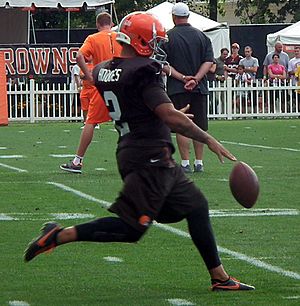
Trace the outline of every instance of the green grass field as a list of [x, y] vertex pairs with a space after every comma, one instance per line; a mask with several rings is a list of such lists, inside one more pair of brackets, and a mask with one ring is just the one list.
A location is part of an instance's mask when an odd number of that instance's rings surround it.
[[122, 185], [117, 169], [114, 155], [117, 137], [112, 124], [103, 125], [101, 130], [96, 130], [93, 141], [84, 159], [84, 173], [80, 175], [61, 172], [58, 165], [72, 158], [62, 156], [75, 154], [81, 131], [79, 123], [61, 123], [11, 124], [7, 127], [0, 127], [0, 305], [74, 306], [167, 305], [300, 305], [300, 225], [299, 220], [300, 188], [300, 120], [256, 120], [210, 121], [210, 132], [217, 138], [241, 160], [252, 166], [259, 176], [261, 192], [254, 209], [244, 210], [231, 196], [227, 180], [232, 167], [231, 161], [221, 165], [214, 154], [205, 150], [205, 173], [190, 176], [206, 195], [209, 201], [213, 225], [224, 266], [231, 275], [247, 283], [254, 284], [258, 290], [251, 292], [211, 292], [209, 276], [199, 255], [187, 235], [186, 223], [171, 224], [167, 227], [153, 225], [146, 236], [137, 244], [117, 244], [75, 243], [59, 247], [50, 254], [43, 254], [26, 265], [23, 261], [23, 252], [30, 240], [39, 234], [40, 227], [46, 220], [56, 220], [64, 226], [84, 222], [93, 218], [109, 215], [104, 206], [113, 201]]

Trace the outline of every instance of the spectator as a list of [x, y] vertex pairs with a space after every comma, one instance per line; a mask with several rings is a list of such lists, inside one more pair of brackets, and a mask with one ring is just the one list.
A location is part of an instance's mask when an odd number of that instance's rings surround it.
[[283, 51], [283, 44], [279, 41], [275, 43], [274, 51], [269, 52], [266, 56], [263, 63], [263, 78], [266, 79], [267, 79], [268, 75], [268, 68], [273, 62], [273, 55], [276, 54], [279, 56], [279, 64], [283, 65], [284, 66], [286, 71], [288, 70], [289, 57], [287, 53]]
[[297, 46], [294, 48], [295, 52], [295, 56], [289, 61], [288, 66], [288, 72], [289, 76], [292, 80], [292, 84], [295, 85], [296, 85], [297, 81], [295, 75], [295, 73], [300, 65], [300, 46]]
[[[225, 61], [229, 54], [229, 50], [226, 48], [222, 48], [220, 51], [220, 55], [219, 57], [215, 59], [216, 63], [216, 69], [215, 73], [216, 81], [218, 81], [217, 87], [223, 87], [224, 85], [225, 77], [225, 73], [224, 69]], [[224, 93], [223, 91], [219, 91], [215, 93], [215, 104], [216, 102], [215, 108], [215, 112], [222, 113], [225, 111], [225, 104]]]
[[226, 48], [222, 48], [220, 51], [220, 55], [217, 59], [216, 57], [216, 69], [215, 73], [216, 77], [216, 80], [223, 82], [224, 82], [225, 78], [225, 74], [224, 69], [225, 61], [229, 54], [229, 50]]
[[[247, 45], [244, 49], [244, 53], [245, 57], [244, 58], [240, 60], [240, 65], [244, 65], [245, 69], [245, 72], [249, 74], [251, 78], [252, 82], [251, 85], [252, 87], [256, 87], [256, 79], [257, 71], [259, 66], [259, 62], [258, 59], [252, 56], [252, 47], [248, 46]], [[257, 91], [253, 90], [249, 92], [248, 97], [253, 103], [253, 110], [254, 112], [257, 108], [257, 99], [258, 101]]]
[[[175, 4], [172, 9], [172, 16], [175, 27], [168, 32], [169, 41], [162, 46], [167, 54], [167, 60], [170, 65], [164, 68], [168, 76], [167, 91], [176, 109], [181, 109], [188, 104], [190, 105], [190, 113], [194, 115], [193, 121], [199, 127], [206, 131], [208, 130], [207, 105], [208, 86], [207, 85], [207, 74], [212, 65], [214, 60], [212, 47], [210, 39], [201, 31], [193, 27], [188, 23], [189, 13], [189, 7], [185, 4], [181, 2]], [[177, 133], [176, 136], [178, 146], [181, 157], [181, 167], [187, 173], [192, 173], [193, 171], [190, 165], [190, 139]], [[193, 145], [195, 153], [194, 172], [203, 172], [203, 154], [204, 148], [203, 143], [193, 140]]]
[[256, 76], [259, 65], [258, 59], [254, 57], [252, 57], [252, 47], [248, 46], [247, 45], [244, 49], [244, 53], [245, 57], [244, 58], [240, 60], [239, 65], [244, 65], [245, 69], [245, 72], [249, 74], [252, 80], [256, 80]]
[[[80, 71], [80, 67], [76, 64], [72, 67], [71, 72], [71, 76], [70, 87], [69, 87], [71, 91], [74, 91], [80, 93], [81, 87]], [[75, 97], [75, 93], [71, 93], [70, 97], [71, 99], [71, 104], [73, 105]], [[78, 100], [79, 102], [79, 99]]]
[[[237, 73], [235, 76], [235, 85], [238, 87], [245, 87], [246, 85], [250, 85], [252, 79], [250, 73], [246, 72], [245, 70], [246, 70], [244, 65], [240, 64], [237, 68]], [[246, 91], [237, 91], [236, 94], [236, 105], [237, 113], [240, 113], [241, 110], [244, 114], [248, 103], [248, 92]]]
[[[274, 87], [281, 86], [283, 81], [287, 78], [287, 75], [285, 67], [278, 62], [280, 62], [280, 58], [278, 54], [274, 53], [272, 56], [273, 63], [268, 66], [269, 84]], [[283, 90], [277, 89], [274, 90], [270, 92], [270, 103], [271, 113], [272, 111], [273, 113], [276, 108], [279, 110], [278, 103], [281, 104], [281, 110], [284, 111], [284, 94]]]
[[237, 68], [241, 59], [243, 58], [239, 53], [240, 47], [238, 43], [233, 43], [232, 46], [231, 51], [231, 55], [225, 59], [225, 63], [224, 67], [225, 73], [225, 78], [230, 77], [233, 79], [234, 79], [237, 72]]
[[[300, 70], [300, 46], [296, 46], [294, 49], [295, 51], [295, 57], [290, 60], [288, 66], [288, 74], [292, 81], [292, 85], [297, 86], [297, 85], [300, 86], [300, 80], [299, 76]], [[300, 108], [300, 89], [293, 91], [292, 94], [293, 107], [295, 107], [298, 99], [298, 111]]]

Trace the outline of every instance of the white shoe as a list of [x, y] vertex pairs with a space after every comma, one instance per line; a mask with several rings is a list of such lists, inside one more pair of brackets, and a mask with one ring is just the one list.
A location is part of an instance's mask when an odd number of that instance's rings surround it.
[[95, 129], [100, 129], [100, 125], [98, 123], [95, 127]]

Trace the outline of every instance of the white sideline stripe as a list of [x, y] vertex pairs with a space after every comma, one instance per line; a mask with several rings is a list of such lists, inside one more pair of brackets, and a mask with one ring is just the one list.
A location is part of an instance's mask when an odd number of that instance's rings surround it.
[[9, 301], [8, 304], [10, 306], [30, 306], [30, 304], [24, 301], [21, 301], [16, 300], [12, 301]]
[[[218, 246], [218, 250], [223, 253], [230, 255], [236, 258], [247, 262], [254, 266], [268, 270], [272, 272], [278, 273], [284, 276], [300, 280], [300, 274], [290, 271], [282, 269], [282, 268], [265, 263], [262, 261], [234, 251]], [[104, 208], [110, 207], [111, 203], [106, 201], [100, 200], [94, 197], [84, 193], [62, 184], [54, 182], [49, 182], [47, 183], [56, 186], [62, 189], [73, 193], [81, 197], [95, 202], [100, 204]], [[190, 235], [188, 233], [165, 224], [161, 224], [154, 221], [153, 225], [164, 230], [175, 234], [179, 236], [191, 239]]]
[[24, 156], [22, 155], [0, 155], [0, 159], [7, 159], [20, 158], [24, 158]]
[[236, 209], [230, 210], [211, 210], [209, 211], [210, 217], [249, 217], [256, 216], [254, 217], [261, 216], [295, 216], [299, 215], [299, 211], [296, 209], [283, 209], [261, 208], [259, 209], [255, 209], [247, 210], [249, 209], [234, 210]]
[[295, 152], [300, 152], [300, 149], [289, 148], [283, 147], [275, 147], [259, 145], [255, 145], [243, 143], [227, 141], [220, 141], [221, 143], [237, 145], [242, 146], [251, 147], [267, 149], [279, 150], [283, 150]]
[[0, 166], [6, 168], [20, 172], [29, 172], [26, 170], [14, 167], [1, 163], [0, 162]]
[[107, 169], [105, 168], [95, 168], [95, 170], [100, 171], [107, 171]]
[[[262, 261], [248, 256], [244, 254], [229, 250], [229, 249], [218, 246], [218, 248], [219, 252], [224, 253], [231, 256], [243, 261], [245, 261], [257, 267], [284, 275], [284, 276], [300, 280], [300, 274], [299, 274], [295, 272], [285, 270], [279, 267], [274, 266], [266, 263]], [[190, 235], [187, 233], [183, 231], [164, 224], [156, 223], [156, 226], [165, 230], [173, 233], [179, 236], [191, 239]]]
[[0, 150], [6, 150], [8, 148], [6, 147], [0, 147]]
[[300, 296], [289, 296], [287, 297], [282, 297], [285, 299], [300, 299]]
[[103, 259], [109, 262], [123, 262], [123, 259], [118, 257], [114, 257], [108, 256], [107, 257], [103, 257]]
[[16, 220], [14, 218], [6, 214], [2, 213], [0, 213], [0, 220], [3, 221], [5, 220], [6, 221]]
[[98, 203], [104, 208], [108, 208], [111, 204], [111, 203], [106, 201], [100, 200], [94, 197], [79, 191], [65, 185], [59, 183], [53, 182], [47, 182], [48, 184], [53, 185], [66, 191], [72, 192], [73, 193], [81, 197], [94, 202]]
[[74, 154], [49, 154], [50, 157], [61, 158], [67, 158], [74, 157]]
[[171, 305], [182, 306], [190, 306], [197, 305], [189, 301], [188, 300], [175, 298], [176, 299], [167, 299], [167, 300]]

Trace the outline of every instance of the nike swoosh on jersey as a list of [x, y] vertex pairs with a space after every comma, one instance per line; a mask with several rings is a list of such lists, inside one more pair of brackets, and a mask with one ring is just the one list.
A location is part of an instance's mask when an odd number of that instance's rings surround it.
[[150, 163], [155, 163], [161, 160], [159, 159], [150, 159]]

